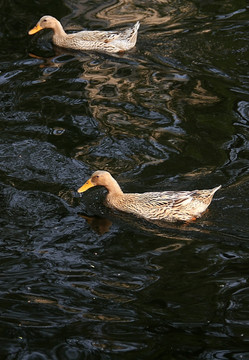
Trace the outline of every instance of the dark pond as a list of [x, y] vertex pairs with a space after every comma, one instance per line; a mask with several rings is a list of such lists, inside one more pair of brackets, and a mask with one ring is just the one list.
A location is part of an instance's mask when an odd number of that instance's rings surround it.
[[[110, 1], [62, 0], [2, 0], [0, 8], [0, 151], [1, 161], [0, 176], [1, 220], [0, 257], [0, 358], [9, 360], [22, 359], [42, 360], [119, 359], [249, 359], [249, 201], [249, 3], [244, 0], [156, 0], [148, 1], [130, 0]], [[102, 206], [103, 189], [95, 188], [79, 196], [76, 190], [97, 169], [109, 170], [127, 192], [202, 189], [222, 185], [208, 211], [202, 218], [188, 226], [161, 227], [108, 211]], [[117, 29], [127, 27], [139, 20], [141, 24], [136, 48], [121, 56], [89, 52], [71, 52], [53, 48], [49, 30], [30, 37], [27, 32], [43, 14], [50, 14], [61, 20], [66, 29]]]

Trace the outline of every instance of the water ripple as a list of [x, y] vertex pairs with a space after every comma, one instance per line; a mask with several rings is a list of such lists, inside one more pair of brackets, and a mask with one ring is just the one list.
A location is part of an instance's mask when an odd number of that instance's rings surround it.
[[[2, 8], [0, 63], [0, 161], [0, 235], [0, 359], [110, 359], [114, 358], [133, 359], [205, 359], [246, 358], [248, 343], [248, 234], [247, 221], [249, 213], [248, 198], [249, 169], [248, 136], [248, 9], [242, 1], [151, 1], [111, 0], [107, 2], [76, 0], [31, 3], [24, 0], [21, 5], [16, 2], [5, 1]], [[103, 205], [104, 189], [94, 188], [79, 197], [76, 189], [97, 169], [106, 169], [112, 173], [125, 191], [135, 192], [210, 188], [221, 184], [222, 188], [216, 195], [207, 213], [196, 222], [189, 224], [171, 224], [144, 221], [128, 214], [114, 212]], [[139, 20], [141, 24], [136, 47], [123, 55], [70, 51], [53, 47], [49, 30], [28, 38], [27, 32], [45, 12], [57, 16], [68, 31], [85, 28], [93, 30], [124, 28]]]

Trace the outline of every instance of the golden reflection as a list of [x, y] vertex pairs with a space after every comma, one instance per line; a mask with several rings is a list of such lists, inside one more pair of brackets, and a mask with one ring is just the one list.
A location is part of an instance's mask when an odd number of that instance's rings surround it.
[[115, 322], [129, 322], [133, 320], [121, 318], [117, 316], [112, 315], [96, 314], [86, 313], [88, 314], [84, 314], [83, 317], [89, 319], [100, 321]]
[[58, 305], [56, 300], [53, 300], [41, 297], [31, 296], [28, 295], [27, 298], [29, 299], [28, 302], [29, 303], [46, 304], [51, 305], [49, 304], [54, 304]]
[[173, 244], [169, 244], [169, 245], [157, 248], [156, 249], [152, 251], [152, 253], [157, 254], [168, 252], [166, 253], [171, 252], [179, 250], [183, 247], [183, 244], [181, 243], [175, 243]]
[[124, 289], [137, 290], [143, 287], [139, 284], [131, 283], [126, 283], [115, 281], [103, 280], [102, 283], [104, 283], [106, 285], [118, 288]]
[[98, 235], [102, 235], [110, 230], [112, 223], [109, 219], [105, 218], [101, 218], [96, 216], [92, 216], [92, 217], [82, 214], [80, 214], [78, 215], [87, 221], [87, 222], [91, 227]]
[[[24, 296], [28, 299], [28, 303], [38, 304], [47, 305], [54, 305], [60, 309], [71, 313], [81, 313], [82, 311], [82, 309], [78, 309], [74, 307], [65, 306], [58, 303], [58, 301], [38, 296], [32, 295], [26, 295]], [[23, 326], [26, 323], [22, 323]], [[27, 323], [26, 324], [27, 326]]]
[[121, 296], [117, 294], [111, 293], [107, 293], [100, 290], [92, 290], [91, 293], [95, 296], [97, 296], [101, 298], [106, 299], [119, 303], [124, 303], [129, 302], [133, 300], [133, 298], [129, 297]]
[[108, 20], [111, 26], [118, 24], [126, 24], [128, 20], [130, 22], [139, 20], [142, 24], [151, 25], [157, 25], [170, 22], [174, 19], [175, 21], [182, 18], [186, 13], [190, 13], [196, 10], [196, 6], [190, 2], [186, 1], [184, 5], [180, 5], [177, 12], [175, 5], [171, 5], [170, 1], [164, 0], [157, 0], [156, 2], [164, 6], [159, 6], [160, 11], [153, 7], [153, 0], [150, 7], [145, 4], [141, 3], [138, 7], [133, 1], [129, 0], [119, 0], [115, 4], [101, 10], [97, 14], [97, 18]]
[[109, 22], [111, 26], [115, 25], [116, 24], [126, 24], [128, 20], [129, 21], [131, 22], [135, 19], [139, 20], [143, 18], [143, 11], [140, 11], [138, 7], [132, 2], [129, 0], [120, 0], [115, 4], [107, 7], [97, 13], [97, 17], [101, 19], [108, 19]]
[[99, 341], [100, 342], [93, 341], [92, 344], [95, 348], [102, 350], [111, 351], [120, 351], [135, 350], [135, 347], [133, 347], [129, 344], [128, 346], [124, 345], [120, 345], [122, 344], [119, 342], [115, 343], [115, 342], [108, 339], [108, 341], [107, 342]]
[[208, 104], [212, 104], [217, 102], [220, 100], [217, 96], [210, 94], [209, 94], [207, 90], [203, 88], [200, 80], [198, 80], [196, 85], [190, 96], [185, 98], [185, 101], [192, 105]]
[[[44, 61], [39, 66], [44, 70], [42, 75], [39, 80], [44, 81], [56, 71], [63, 67], [69, 60], [76, 59], [81, 63], [82, 71], [77, 77], [77, 82], [81, 81], [84, 85], [84, 92], [82, 95], [86, 100], [92, 117], [99, 121], [100, 129], [110, 129], [112, 136], [125, 136], [124, 130], [130, 125], [136, 127], [136, 132], [143, 131], [144, 133], [143, 137], [150, 136], [154, 130], [154, 128], [158, 129], [157, 120], [165, 124], [169, 124], [169, 129], [176, 128], [174, 123], [172, 127], [172, 122], [178, 122], [175, 137], [181, 136], [180, 119], [175, 120], [176, 116], [175, 111], [169, 109], [167, 104], [171, 102], [170, 90], [175, 82], [189, 81], [186, 77], [177, 77], [174, 70], [167, 69], [168, 75], [162, 74], [158, 71], [151, 73], [151, 69], [142, 62], [137, 62], [134, 58], [130, 59], [130, 54], [122, 57], [122, 62], [120, 56], [104, 56], [100, 54], [86, 53], [82, 59], [81, 54], [72, 53], [70, 59], [65, 61], [65, 57], [59, 55], [66, 54], [70, 55], [70, 51], [65, 51], [60, 49], [56, 49], [56, 56], [48, 58], [44, 58], [31, 54], [29, 55], [33, 57]], [[75, 157], [79, 159], [84, 155], [85, 162], [89, 156], [79, 144], [76, 150]], [[162, 154], [159, 154], [150, 160], [157, 161]], [[165, 132], [168, 127], [164, 127], [161, 129]], [[147, 160], [142, 158], [141, 163]], [[135, 160], [130, 158], [128, 159], [133, 162]], [[69, 89], [67, 93], [71, 97]], [[153, 143], [153, 139], [147, 140]], [[89, 146], [87, 150], [89, 153]]]
[[[170, 94], [172, 99], [172, 103], [174, 102], [175, 103], [177, 98], [180, 98], [182, 102], [189, 103], [187, 104], [194, 105], [210, 105], [216, 103], [220, 101], [220, 98], [217, 96], [212, 94], [202, 86], [201, 80], [197, 80], [197, 82], [194, 88], [191, 93], [187, 96], [182, 91], [182, 89], [176, 88], [170, 91]], [[172, 110], [174, 106], [175, 105], [173, 105]]]

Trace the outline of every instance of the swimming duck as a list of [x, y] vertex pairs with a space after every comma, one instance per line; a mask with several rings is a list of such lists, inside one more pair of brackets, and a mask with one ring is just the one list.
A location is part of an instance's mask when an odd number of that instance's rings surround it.
[[82, 31], [75, 33], [71, 34], [67, 34], [64, 30], [60, 22], [55, 18], [51, 16], [47, 15], [41, 18], [38, 22], [35, 27], [31, 29], [27, 34], [32, 35], [43, 29], [48, 28], [53, 30], [53, 35], [52, 40], [54, 44], [60, 47], [73, 49], [78, 50], [96, 50], [109, 52], [113, 53], [122, 52], [129, 50], [135, 46], [137, 39], [137, 34], [140, 24], [138, 21], [133, 27], [120, 32], [116, 31]]
[[149, 192], [141, 193], [123, 193], [119, 185], [109, 172], [98, 170], [92, 174], [91, 178], [85, 182], [83, 186], [78, 189], [78, 193], [84, 192], [90, 188], [97, 185], [104, 186], [108, 192], [104, 203], [109, 207], [121, 211], [133, 214], [148, 220], [162, 220], [171, 222], [180, 221], [184, 221], [188, 222], [194, 220], [202, 215], [206, 210], [210, 204], [214, 194], [221, 186], [206, 190], [180, 191]]

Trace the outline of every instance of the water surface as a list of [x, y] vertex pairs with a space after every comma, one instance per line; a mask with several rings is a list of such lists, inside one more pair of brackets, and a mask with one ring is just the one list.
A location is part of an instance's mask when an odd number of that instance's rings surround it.
[[[248, 359], [249, 330], [248, 242], [249, 128], [249, 106], [248, 35], [249, 9], [247, 1], [186, 1], [77, 1], [71, 0], [6, 2], [1, 3], [0, 42], [0, 157], [1, 236], [0, 269], [0, 353], [2, 359], [175, 359]], [[222, 185], [207, 213], [195, 223], [188, 225], [161, 226], [111, 212], [102, 205], [104, 190], [95, 188], [80, 197], [75, 190], [97, 169], [109, 170], [125, 191], [138, 192], [150, 191], [200, 189]], [[141, 24], [136, 48], [122, 56], [92, 52], [72, 52], [52, 47], [50, 31], [43, 31], [30, 38], [26, 33], [45, 13], [59, 18], [66, 29], [117, 29], [130, 26], [139, 19]]]

